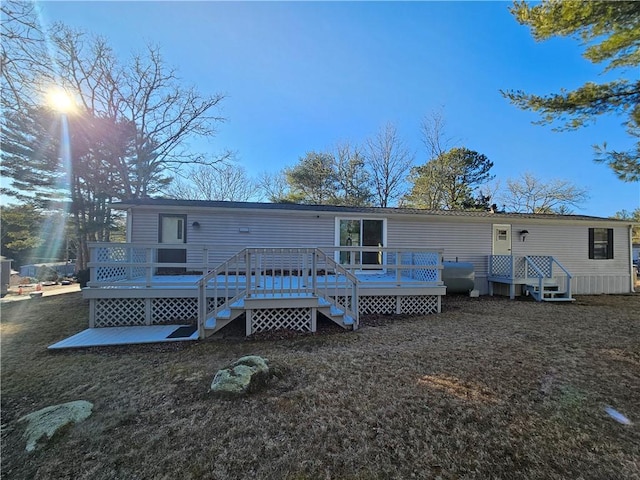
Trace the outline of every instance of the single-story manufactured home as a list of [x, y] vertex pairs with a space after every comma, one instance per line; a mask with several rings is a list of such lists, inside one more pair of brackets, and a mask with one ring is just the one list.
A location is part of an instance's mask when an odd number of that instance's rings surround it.
[[357, 328], [360, 313], [437, 314], [447, 290], [446, 269], [463, 271], [464, 280], [454, 284], [479, 294], [529, 295], [540, 301], [571, 301], [574, 294], [631, 293], [634, 287], [631, 233], [633, 222], [578, 215], [521, 214], [477, 211], [430, 211], [417, 209], [159, 199], [141, 199], [122, 202], [114, 206], [127, 212], [127, 242], [91, 244], [90, 279], [83, 295], [90, 299], [91, 327], [117, 327], [131, 325], [193, 324], [201, 338], [216, 331], [241, 315], [245, 315], [247, 334], [279, 328], [314, 331], [319, 314], [346, 328]]

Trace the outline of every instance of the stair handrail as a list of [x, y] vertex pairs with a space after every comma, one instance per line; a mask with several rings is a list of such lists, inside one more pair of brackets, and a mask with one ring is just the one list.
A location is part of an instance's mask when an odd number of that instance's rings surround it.
[[[332, 256], [328, 254], [320, 248], [315, 248], [314, 257], [314, 263], [312, 267], [312, 280], [313, 290], [315, 295], [324, 299], [329, 303], [342, 311], [353, 319], [353, 329], [356, 330], [359, 326], [358, 289], [359, 281], [356, 275], [335, 260]], [[318, 281], [318, 260], [322, 261], [334, 271], [334, 280], [333, 285], [335, 296], [333, 299], [329, 294], [329, 285], [328, 281], [322, 282], [323, 289]], [[344, 304], [338, 300], [339, 283], [338, 283], [340, 276], [344, 276], [346, 280], [343, 290], [345, 300]]]
[[[205, 337], [205, 326], [208, 315], [212, 311], [214, 318], [221, 311], [226, 309], [245, 294], [247, 290], [247, 279], [250, 283], [250, 277], [251, 273], [250, 266], [246, 261], [248, 249], [244, 248], [221, 264], [206, 273], [197, 281], [198, 289], [198, 335], [201, 340]], [[218, 286], [219, 282], [218, 277], [224, 274], [224, 302], [219, 305], [218, 298]], [[245, 288], [240, 290], [238, 279], [240, 272], [236, 266], [243, 263], [245, 264]], [[207, 298], [207, 286], [213, 279], [213, 310], [209, 310]], [[235, 275], [237, 280], [234, 282], [235, 288], [230, 289], [228, 278], [230, 273], [229, 266], [236, 265]], [[234, 294], [229, 296], [230, 290]]]
[[565, 274], [567, 278], [567, 283], [566, 288], [567, 298], [571, 299], [572, 297], [571, 284], [572, 275], [555, 257], [551, 257], [552, 264], [555, 263]]
[[525, 279], [528, 279], [528, 268], [530, 265], [537, 274], [538, 284], [538, 294], [542, 299], [543, 293], [543, 279], [546, 278], [545, 275], [535, 263], [529, 256], [525, 256]]

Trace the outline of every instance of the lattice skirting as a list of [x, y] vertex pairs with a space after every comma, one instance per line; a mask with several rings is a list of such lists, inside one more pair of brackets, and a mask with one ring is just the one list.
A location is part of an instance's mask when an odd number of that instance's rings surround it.
[[191, 298], [157, 298], [151, 300], [151, 324], [197, 324], [198, 308], [197, 299]]
[[391, 315], [391, 314], [420, 315], [424, 315], [436, 313], [440, 313], [441, 309], [440, 296], [436, 295], [420, 295], [416, 296], [368, 296], [360, 297], [359, 302], [359, 311], [361, 315], [374, 314]]
[[134, 326], [146, 325], [146, 310], [145, 299], [136, 299], [112, 298], [110, 299], [91, 299], [91, 326], [96, 328], [105, 327]]
[[396, 296], [364, 296], [359, 298], [358, 302], [359, 312], [361, 315], [374, 314], [390, 315], [396, 313], [397, 303]]
[[400, 313], [410, 315], [425, 315], [429, 314], [440, 313], [441, 309], [440, 296], [436, 295], [424, 295], [420, 296], [403, 296], [399, 297], [400, 301]]
[[272, 331], [286, 329], [300, 331], [312, 331], [312, 324], [313, 308], [288, 308], [266, 309], [257, 309], [251, 310], [250, 316], [251, 320], [251, 334], [267, 331]]
[[[197, 298], [95, 298], [90, 300], [90, 326], [94, 328], [109, 327], [153, 325], [164, 324], [196, 324], [198, 313]], [[213, 309], [214, 298], [208, 298], [208, 305], [209, 310]], [[218, 304], [224, 303], [225, 298], [218, 298]]]

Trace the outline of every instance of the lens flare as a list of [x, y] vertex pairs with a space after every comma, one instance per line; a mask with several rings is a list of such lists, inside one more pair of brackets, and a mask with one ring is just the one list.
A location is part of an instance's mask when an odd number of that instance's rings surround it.
[[74, 102], [71, 96], [64, 91], [60, 89], [53, 89], [48, 93], [47, 98], [47, 103], [54, 109], [60, 113], [64, 114], [72, 112], [75, 108]]

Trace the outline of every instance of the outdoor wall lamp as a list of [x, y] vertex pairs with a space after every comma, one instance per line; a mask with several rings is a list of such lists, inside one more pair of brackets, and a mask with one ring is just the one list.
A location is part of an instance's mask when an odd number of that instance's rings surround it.
[[526, 236], [530, 233], [529, 232], [528, 230], [522, 230], [519, 232], [521, 239], [522, 243], [523, 242], [526, 240]]
[[200, 227], [200, 223], [198, 221], [194, 221], [192, 224], [193, 229], [194, 228], [198, 228]]
[[238, 231], [240, 232], [238, 233], [250, 233], [250, 228], [248, 227], [240, 227]]

